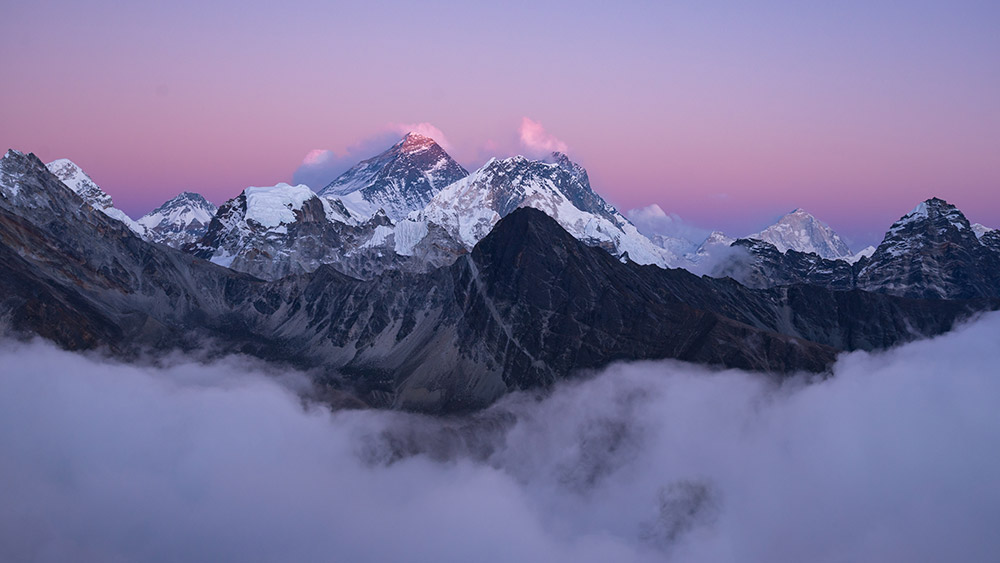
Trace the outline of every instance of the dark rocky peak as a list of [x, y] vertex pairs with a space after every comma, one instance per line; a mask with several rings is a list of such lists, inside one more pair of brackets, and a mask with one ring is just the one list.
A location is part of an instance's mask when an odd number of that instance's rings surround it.
[[0, 161], [0, 195], [10, 204], [20, 207], [36, 209], [53, 208], [57, 210], [79, 208], [84, 202], [83, 197], [64, 184], [59, 177], [52, 173], [40, 159], [32, 153], [24, 153], [10, 148]]
[[979, 239], [981, 244], [995, 252], [1000, 253], [1000, 230], [991, 230], [984, 233]]
[[1000, 256], [979, 240], [964, 214], [954, 206], [939, 198], [931, 198], [921, 203], [893, 224], [871, 258], [863, 267], [858, 276], [858, 286], [862, 289], [910, 297], [956, 299], [1000, 296]]
[[717, 276], [723, 273], [750, 287], [757, 288], [764, 288], [797, 284], [811, 284], [839, 290], [853, 289], [854, 285], [854, 267], [846, 260], [825, 258], [814, 252], [801, 252], [791, 249], [782, 252], [773, 244], [762, 240], [742, 238], [733, 242], [731, 247], [746, 250], [749, 260], [723, 262], [719, 264], [719, 271], [712, 273]]
[[923, 250], [934, 252], [943, 245], [950, 244], [972, 248], [976, 246], [977, 238], [969, 222], [962, 212], [953, 205], [941, 199], [935, 197], [922, 202], [892, 225], [872, 257], [872, 261], [876, 262]]

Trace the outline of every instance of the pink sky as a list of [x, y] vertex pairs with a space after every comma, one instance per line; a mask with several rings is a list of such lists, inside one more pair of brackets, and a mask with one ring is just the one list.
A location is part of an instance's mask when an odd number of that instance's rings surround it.
[[[37, 153], [44, 161], [65, 157], [76, 161], [130, 214], [138, 216], [182, 190], [200, 191], [218, 204], [246, 187], [288, 181], [307, 154], [316, 149], [359, 159], [402, 124], [430, 124], [445, 135], [451, 154], [472, 170], [491, 156], [531, 151], [527, 145], [563, 147], [589, 170], [595, 189], [622, 210], [654, 203], [696, 225], [745, 235], [795, 207], [805, 207], [858, 245], [875, 242], [890, 223], [926, 197], [939, 196], [958, 205], [974, 221], [1000, 227], [1000, 9], [993, 3], [915, 3], [845, 2], [819, 8], [784, 2], [694, 4], [690, 7], [564, 2], [516, 2], [490, 7], [444, 2], [340, 6], [326, 2], [125, 3], [22, 2], [3, 7], [0, 30], [4, 87], [0, 96], [0, 145]], [[522, 140], [524, 119], [540, 125]]]

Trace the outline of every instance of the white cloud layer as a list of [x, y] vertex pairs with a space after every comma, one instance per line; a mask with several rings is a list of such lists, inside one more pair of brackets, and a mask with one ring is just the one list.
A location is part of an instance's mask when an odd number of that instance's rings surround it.
[[396, 561], [988, 561], [1000, 554], [1000, 486], [1000, 379], [995, 375], [1000, 345], [1000, 314], [991, 314], [950, 334], [878, 354], [852, 353], [838, 360], [833, 378], [809, 384], [797, 379], [779, 387], [756, 375], [736, 371], [714, 372], [673, 361], [614, 365], [588, 379], [562, 385], [549, 395], [517, 394], [475, 417], [442, 419], [378, 411], [329, 412], [299, 399], [303, 378], [289, 373], [281, 381], [237, 357], [208, 365], [178, 362], [159, 368], [126, 366], [57, 350], [45, 343], [3, 344], [0, 354], [0, 560], [65, 561]]

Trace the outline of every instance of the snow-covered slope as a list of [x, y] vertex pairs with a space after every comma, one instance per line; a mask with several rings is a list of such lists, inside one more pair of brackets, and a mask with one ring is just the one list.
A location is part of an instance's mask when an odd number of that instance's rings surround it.
[[146, 235], [145, 228], [119, 209], [114, 207], [112, 198], [99, 187], [80, 167], [68, 159], [58, 159], [47, 164], [47, 168], [65, 184], [95, 208], [103, 212], [107, 215], [125, 224], [132, 230], [142, 236]]
[[442, 188], [461, 178], [468, 176], [468, 172], [446, 153], [433, 139], [414, 133], [409, 133], [399, 142], [381, 154], [361, 162], [347, 171], [320, 191], [320, 196], [340, 199], [352, 213], [362, 219], [370, 218], [379, 209], [383, 209], [388, 217], [395, 221], [405, 218], [410, 212], [423, 209]]
[[859, 261], [863, 258], [869, 258], [876, 252], [876, 247], [870, 245], [865, 248], [851, 256], [843, 259], [852, 264], [853, 264]]
[[678, 260], [673, 253], [656, 245], [638, 231], [636, 227], [592, 190], [585, 170], [560, 153], [555, 153], [546, 161], [530, 160], [522, 156], [500, 159], [492, 159], [477, 171], [441, 190], [422, 211], [411, 215], [411, 219], [441, 225], [469, 249], [487, 235], [500, 219], [518, 207], [532, 207], [545, 212], [575, 237], [591, 245], [602, 246], [617, 256], [625, 256], [638, 263], [671, 266]]
[[757, 233], [749, 235], [743, 238], [760, 240], [771, 243], [781, 252], [792, 250], [809, 253], [814, 253], [824, 258], [833, 259], [848, 259], [855, 255], [837, 234], [828, 226], [801, 208], [799, 208], [785, 215], [774, 224]]
[[465, 249], [449, 238], [440, 227], [405, 220], [395, 224], [380, 210], [365, 221], [358, 221], [334, 198], [319, 197], [304, 185], [279, 184], [272, 187], [251, 187], [219, 208], [203, 237], [185, 248], [196, 255], [221, 265], [271, 280], [289, 275], [312, 272], [325, 264], [353, 277], [369, 278], [387, 269], [423, 271], [452, 262]]
[[971, 227], [977, 238], [982, 239], [983, 235], [984, 235], [992, 231], [997, 230], [985, 226], [979, 223], [971, 224]]
[[147, 230], [149, 240], [165, 244], [177, 248], [195, 241], [205, 234], [211, 220], [217, 211], [217, 207], [199, 194], [191, 192], [183, 192], [139, 219], [137, 222]]

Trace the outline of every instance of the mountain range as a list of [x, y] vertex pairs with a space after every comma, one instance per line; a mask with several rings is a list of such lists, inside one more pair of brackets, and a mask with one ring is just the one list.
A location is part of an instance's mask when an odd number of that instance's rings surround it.
[[[0, 324], [8, 334], [41, 336], [69, 349], [100, 349], [128, 360], [174, 350], [238, 352], [311, 370], [333, 403], [451, 413], [486, 406], [510, 390], [540, 387], [614, 361], [667, 358], [762, 371], [777, 377], [802, 371], [825, 373], [840, 351], [881, 348], [943, 332], [976, 312], [1000, 308], [1000, 233], [970, 223], [958, 209], [939, 199], [929, 199], [891, 226], [877, 250], [854, 255], [831, 229], [800, 209], [755, 236], [733, 240], [718, 232], [685, 256], [656, 244], [592, 190], [586, 171], [560, 152], [540, 161], [519, 157], [491, 160], [470, 175], [431, 139], [410, 134], [384, 153], [358, 164], [317, 194], [305, 186], [250, 187], [217, 209], [198, 195], [184, 192], [138, 221], [131, 221], [78, 166], [64, 160], [45, 165], [32, 155], [9, 150], [0, 163]], [[713, 276], [699, 276], [673, 266], [713, 261]]]

